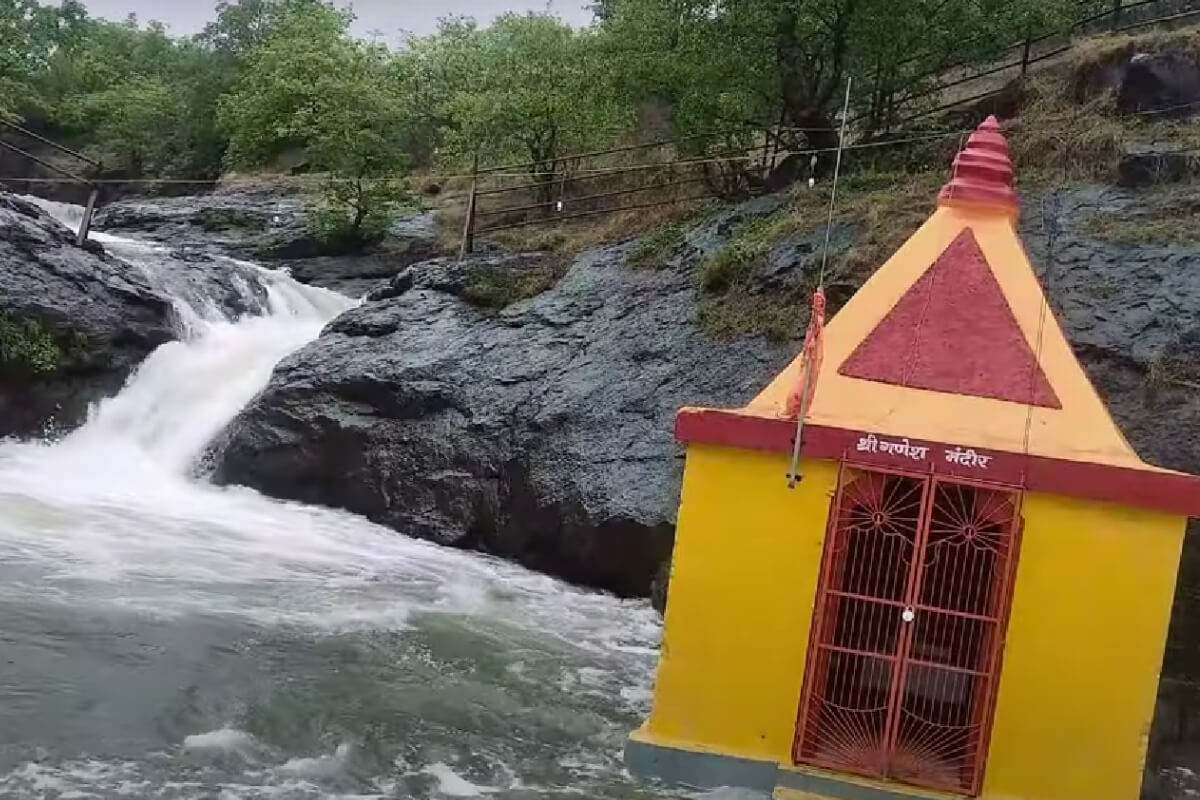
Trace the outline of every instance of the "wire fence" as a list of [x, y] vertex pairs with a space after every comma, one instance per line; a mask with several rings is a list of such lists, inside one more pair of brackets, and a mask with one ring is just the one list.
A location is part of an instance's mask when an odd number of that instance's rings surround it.
[[0, 149], [6, 150], [61, 176], [56, 182], [70, 182], [86, 188], [88, 195], [85, 209], [77, 234], [77, 244], [81, 246], [87, 241], [100, 195], [99, 185], [91, 179], [79, 175], [68, 169], [46, 160], [14, 144], [11, 139], [15, 137], [25, 139], [50, 148], [56, 152], [76, 162], [99, 171], [104, 168], [100, 162], [56, 142], [13, 122], [0, 118], [0, 140]]
[[[670, 206], [684, 207], [718, 197], [729, 199], [775, 190], [816, 174], [820, 158], [838, 148], [798, 148], [814, 134], [836, 134], [835, 128], [801, 128], [777, 124], [712, 132], [548, 158], [540, 161], [474, 167], [465, 175], [429, 176], [437, 180], [470, 180], [470, 190], [461, 207], [464, 216], [460, 253], [471, 253], [477, 236], [509, 230]], [[1157, 25], [1185, 24], [1200, 21], [1200, 0], [1081, 0], [1079, 19], [1058, 29], [1034, 33], [1001, 49], [996, 62], [980, 67], [966, 62], [952, 63], [908, 82], [911, 88], [889, 90], [879, 75], [849, 123], [857, 138], [844, 146], [847, 152], [869, 151], [873, 163], [904, 162], [913, 146], [926, 141], [938, 147], [960, 141], [972, 119], [950, 128], [914, 134], [924, 120], [967, 106], [976, 116], [998, 110], [987, 105], [1003, 95], [1014, 77], [1026, 75], [1032, 66], [1061, 57], [1072, 48], [1076, 37], [1104, 32], [1127, 33]], [[237, 180], [155, 179], [105, 181], [88, 177], [45, 160], [5, 139], [5, 133], [32, 140], [99, 172], [100, 163], [11, 122], [0, 120], [0, 146], [53, 172], [58, 178], [21, 178], [27, 184], [72, 182], [88, 188], [89, 200], [79, 238], [83, 242], [103, 183], [142, 184], [237, 185]], [[290, 176], [295, 182], [331, 180], [326, 176]], [[1107, 5], [1103, 11], [1094, 10], [1101, 1]]]
[[[1072, 49], [1076, 38], [1104, 33], [1129, 34], [1149, 27], [1200, 22], [1200, 0], [1108, 0], [1109, 5], [1104, 11], [1085, 14], [1064, 28], [1036, 33], [1031, 31], [1025, 38], [1003, 48], [995, 64], [973, 69], [969, 63], [958, 63], [918, 78], [913, 82], [920, 88], [903, 91], [890, 91], [880, 88], [878, 77], [871, 108], [859, 116], [858, 121], [868, 121], [875, 127], [890, 130], [958, 107], [982, 103], [1003, 94], [1013, 78], [1026, 75], [1032, 67], [1061, 57]], [[1092, 8], [1096, 3], [1090, 0], [1081, 7]]]
[[[729, 198], [776, 189], [815, 173], [819, 157], [838, 148], [796, 149], [797, 135], [834, 132], [833, 128], [793, 128], [782, 125], [710, 133], [565, 156], [534, 163], [496, 165], [472, 170], [460, 254], [472, 252], [476, 236], [530, 226], [553, 224], [665, 206], [683, 206], [717, 197]], [[919, 142], [962, 139], [963, 130], [944, 130], [915, 135], [909, 132], [923, 120], [969, 105], [977, 115], [1001, 110], [988, 103], [1003, 95], [1015, 77], [1024, 77], [1032, 67], [1064, 56], [1080, 36], [1102, 33], [1129, 33], [1155, 25], [1183, 24], [1200, 21], [1200, 0], [1104, 0], [1105, 10], [1096, 11], [1099, 0], [1081, 0], [1079, 18], [1054, 30], [1035, 32], [1001, 49], [996, 62], [982, 67], [965, 62], [953, 63], [908, 82], [917, 88], [885, 90], [878, 75], [866, 105], [848, 120], [859, 138], [846, 151], [872, 149], [874, 159], [887, 148], [908, 154], [903, 147]]]

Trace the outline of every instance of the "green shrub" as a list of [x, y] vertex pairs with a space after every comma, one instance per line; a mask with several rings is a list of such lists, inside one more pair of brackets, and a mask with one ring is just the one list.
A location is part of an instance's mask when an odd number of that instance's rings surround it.
[[63, 355], [61, 350], [49, 333], [35, 320], [25, 320], [18, 318], [7, 312], [0, 312], [0, 370], [31, 374], [52, 372], [60, 365]]
[[548, 256], [535, 263], [517, 267], [503, 266], [481, 269], [472, 276], [465, 288], [463, 299], [478, 307], [500, 310], [519, 301], [533, 297], [546, 291], [556, 285], [566, 272], [568, 263], [564, 258]]
[[684, 242], [687, 228], [681, 223], [677, 222], [661, 228], [640, 240], [637, 246], [627, 259], [626, 264], [633, 269], [662, 269], [670, 257]]

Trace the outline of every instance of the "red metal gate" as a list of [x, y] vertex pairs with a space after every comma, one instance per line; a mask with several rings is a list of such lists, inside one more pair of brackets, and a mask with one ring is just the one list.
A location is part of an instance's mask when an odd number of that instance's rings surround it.
[[1018, 493], [1005, 488], [935, 477], [844, 466], [831, 515], [795, 749], [797, 762], [958, 792], [977, 793], [982, 776], [1018, 542]]

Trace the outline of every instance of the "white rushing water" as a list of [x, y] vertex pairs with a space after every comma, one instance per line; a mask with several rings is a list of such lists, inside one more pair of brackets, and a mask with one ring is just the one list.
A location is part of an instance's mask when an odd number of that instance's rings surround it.
[[[574, 589], [517, 566], [412, 540], [340, 511], [279, 502], [242, 488], [220, 488], [193, 477], [194, 465], [212, 439], [266, 384], [277, 362], [316, 337], [328, 321], [354, 303], [334, 293], [298, 284], [280, 272], [259, 270], [269, 292], [268, 313], [233, 321], [178, 299], [182, 339], [158, 348], [131, 378], [121, 394], [94, 407], [88, 424], [57, 442], [0, 442], [0, 644], [17, 642], [14, 677], [0, 678], [0, 796], [45, 797], [50, 788], [84, 797], [459, 796], [523, 788], [540, 781], [620, 783], [619, 739], [645, 710], [658, 635], [657, 616], [646, 605]], [[407, 730], [386, 740], [399, 753], [382, 773], [345, 783], [354, 761], [351, 743], [329, 739], [375, 736], [380, 723], [340, 719], [312, 752], [292, 742], [296, 732], [242, 715], [300, 683], [317, 667], [293, 666], [347, 636], [400, 635], [387, 662], [397, 671], [371, 681], [385, 704], [394, 700], [408, 714], [408, 694], [390, 694], [435, 663], [452, 665], [421, 678], [424, 693], [439, 675], [469, 682], [437, 702], [544, 720], [555, 732], [546, 746], [575, 754], [533, 775], [522, 774], [527, 758], [469, 725], [444, 742], [446, 726]], [[281, 684], [247, 680], [244, 686], [187, 661], [197, 630], [233, 630], [215, 652], [239, 674], [272, 674], [261, 651], [263, 640], [292, 636], [310, 642], [271, 670], [298, 670]], [[112, 653], [95, 664], [95, 636], [74, 638], [56, 630], [96, 628], [138, 642], [149, 662], [136, 690], [125, 671], [107, 672]], [[195, 669], [200, 690], [216, 696], [163, 733], [162, 710], [154, 707], [154, 689], [175, 691], [178, 673]], [[167, 259], [159, 245], [99, 234], [98, 240], [154, 282]], [[219, 750], [242, 761], [216, 778], [194, 765], [197, 752]], [[76, 693], [108, 716], [57, 709], [55, 698]], [[584, 704], [598, 720], [580, 728], [576, 716], [534, 707]], [[41, 697], [5, 717], [5, 698]], [[461, 737], [476, 742], [456, 759], [447, 749]], [[509, 694], [551, 692], [510, 707]], [[61, 648], [65, 661], [43, 662], [46, 647]], [[69, 225], [74, 207], [48, 207]], [[121, 756], [93, 757], [127, 741]]]

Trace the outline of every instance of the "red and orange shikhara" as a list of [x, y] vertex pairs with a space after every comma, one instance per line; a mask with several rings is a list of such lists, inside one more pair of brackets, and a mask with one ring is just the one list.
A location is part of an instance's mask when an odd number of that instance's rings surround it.
[[[1001, 483], [1025, 489], [1200, 516], [1200, 478], [1147, 465], [1134, 452], [1113, 421], [1059, 327], [1014, 225], [1019, 209], [1007, 142], [995, 118], [988, 118], [971, 137], [955, 161], [953, 175], [939, 195], [937, 210], [903, 247], [869, 279], [817, 338], [782, 374], [744, 408], [733, 410], [684, 408], [677, 418], [677, 436], [682, 441], [788, 453], [793, 448], [800, 397], [808, 396], [801, 455], [805, 458], [843, 459]], [[925, 459], [872, 447], [868, 437], [902, 437], [913, 448], [924, 448]], [[944, 457], [961, 448], [980, 453], [987, 463]]]

